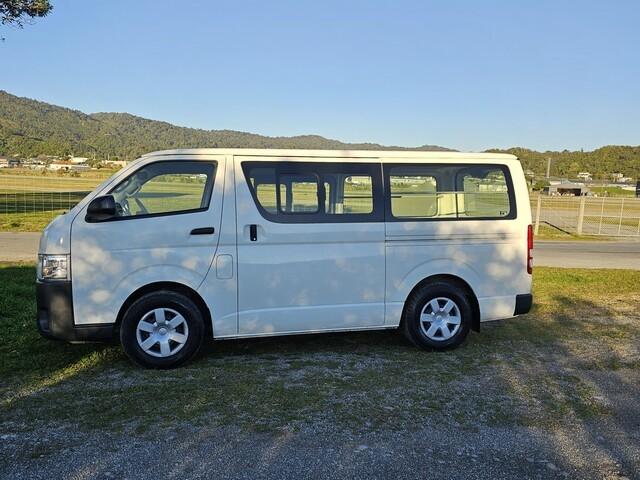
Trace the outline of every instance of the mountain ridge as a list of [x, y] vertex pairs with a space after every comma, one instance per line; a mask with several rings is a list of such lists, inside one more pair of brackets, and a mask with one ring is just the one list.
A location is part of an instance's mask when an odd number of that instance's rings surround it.
[[235, 130], [208, 130], [174, 125], [165, 121], [148, 119], [125, 112], [104, 112], [88, 113], [24, 97], [18, 97], [0, 89], [0, 153], [28, 156], [41, 154], [56, 155], [81, 154], [85, 155], [110, 156], [132, 159], [150, 151], [171, 148], [221, 147], [346, 149], [452, 151], [447, 148], [434, 145], [425, 145], [413, 148], [381, 145], [374, 143], [348, 143], [312, 134], [287, 137], [281, 136], [273, 137]]
[[[424, 145], [417, 147], [403, 147], [382, 145], [375, 143], [350, 143], [311, 134], [288, 137], [282, 136], [273, 137], [233, 130], [208, 130], [174, 125], [165, 121], [148, 119], [125, 112], [99, 112], [88, 114], [77, 110], [23, 97], [18, 97], [0, 89], [0, 154], [28, 157], [40, 155], [79, 155], [101, 159], [109, 157], [130, 160], [150, 151], [179, 148], [217, 147], [224, 148], [248, 148], [393, 150], [422, 151], [456, 151], [449, 148], [433, 145]], [[490, 152], [510, 153], [519, 157], [525, 169], [529, 169], [540, 175], [546, 172], [547, 159], [551, 158], [551, 175], [575, 177], [578, 172], [589, 171], [597, 178], [606, 179], [613, 173], [619, 172], [637, 179], [640, 175], [640, 146], [609, 145], [590, 151], [549, 151], [541, 152], [521, 147], [486, 150]]]

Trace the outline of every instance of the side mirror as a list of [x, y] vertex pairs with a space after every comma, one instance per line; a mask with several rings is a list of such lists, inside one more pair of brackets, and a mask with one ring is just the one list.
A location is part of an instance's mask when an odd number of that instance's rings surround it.
[[91, 223], [100, 222], [111, 219], [116, 216], [116, 203], [113, 195], [106, 195], [94, 198], [87, 207], [87, 212], [85, 217], [85, 221]]

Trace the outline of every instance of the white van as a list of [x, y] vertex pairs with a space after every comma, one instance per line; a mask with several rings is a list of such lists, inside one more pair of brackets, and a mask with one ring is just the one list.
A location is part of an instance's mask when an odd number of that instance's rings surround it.
[[489, 153], [219, 149], [187, 149], [156, 152], [141, 157], [104, 182], [69, 212], [55, 219], [45, 230], [40, 241], [37, 280], [37, 325], [43, 336], [71, 341], [119, 340], [130, 359], [145, 367], [170, 368], [185, 362], [197, 352], [205, 338], [228, 339], [308, 333], [401, 328], [407, 338], [419, 347], [441, 350], [459, 345], [471, 329], [478, 331], [482, 322], [528, 313], [531, 306], [532, 231], [528, 190], [520, 163], [515, 156]]

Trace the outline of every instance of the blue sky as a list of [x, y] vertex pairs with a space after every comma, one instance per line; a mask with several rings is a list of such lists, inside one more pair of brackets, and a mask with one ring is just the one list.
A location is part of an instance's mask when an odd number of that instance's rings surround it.
[[53, 14], [21, 30], [0, 26], [0, 90], [90, 112], [123, 111], [176, 124], [207, 129], [233, 129], [275, 136], [313, 133], [346, 141], [367, 141], [406, 146], [434, 144], [472, 151], [495, 147], [523, 146], [538, 149], [591, 149], [606, 144], [640, 144], [640, 4], [637, 0], [617, 1], [454, 1], [213, 1], [115, 0], [105, 1], [53, 0]]

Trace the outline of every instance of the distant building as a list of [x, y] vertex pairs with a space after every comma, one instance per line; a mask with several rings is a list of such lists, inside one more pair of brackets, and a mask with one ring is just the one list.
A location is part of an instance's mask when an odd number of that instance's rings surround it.
[[591, 195], [591, 190], [582, 183], [570, 182], [566, 181], [550, 185], [543, 188], [543, 193], [552, 196], [580, 196]]
[[75, 164], [70, 166], [70, 170], [72, 171], [76, 171], [80, 172], [83, 171], [87, 171], [91, 170], [91, 167], [87, 164]]
[[622, 173], [614, 173], [610, 175], [613, 179], [614, 183], [632, 183], [634, 179], [631, 177], [627, 177]]
[[58, 162], [53, 162], [48, 165], [47, 169], [53, 171], [67, 171], [71, 169], [72, 164], [68, 163]]
[[71, 156], [68, 160], [70, 163], [75, 164], [83, 164], [87, 163], [88, 159], [87, 157], [79, 157]]
[[585, 181], [591, 181], [592, 179], [592, 174], [589, 172], [580, 172], [577, 174], [577, 178], [582, 180]]
[[14, 168], [19, 167], [21, 163], [18, 159], [10, 157], [0, 157], [0, 168]]
[[108, 167], [119, 167], [121, 168], [126, 166], [128, 162], [124, 160], [107, 160], [109, 161], [104, 161], [103, 164], [104, 165]]

